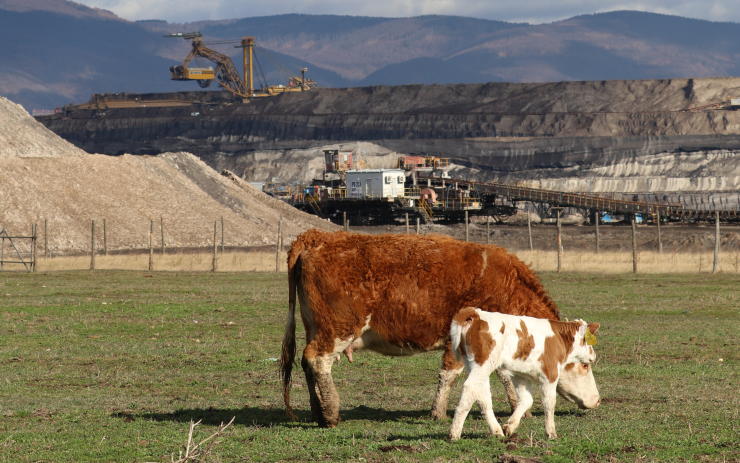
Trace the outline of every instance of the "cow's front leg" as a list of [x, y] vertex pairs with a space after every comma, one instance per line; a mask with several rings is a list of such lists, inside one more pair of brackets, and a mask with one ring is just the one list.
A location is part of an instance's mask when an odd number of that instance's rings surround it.
[[304, 351], [304, 360], [308, 368], [306, 374], [311, 400], [312, 411], [320, 426], [325, 427], [333, 427], [337, 425], [339, 421], [339, 398], [331, 374], [331, 368], [333, 363], [336, 359], [336, 353], [332, 352], [318, 355], [315, 354], [315, 349], [313, 342], [308, 344]]
[[432, 408], [432, 418], [439, 420], [447, 419], [447, 410], [450, 390], [455, 380], [464, 369], [464, 363], [456, 358], [455, 354], [451, 350], [449, 341], [442, 358], [442, 365], [438, 377], [438, 385]]
[[516, 408], [503, 427], [504, 434], [508, 436], [513, 435], [520, 423], [521, 419], [533, 403], [533, 398], [531, 388], [531, 384], [526, 379], [515, 377], [514, 376], [513, 381], [518, 397], [518, 402]]
[[556, 383], [550, 383], [549, 381], [541, 385], [542, 391], [542, 400], [545, 418], [545, 428], [548, 438], [553, 439], [557, 438], [554, 415], [556, 400]]
[[511, 408], [512, 414], [517, 407], [518, 399], [516, 389], [513, 383], [511, 375], [504, 372], [500, 370], [496, 370], [496, 374], [503, 385], [506, 393], [507, 400]]

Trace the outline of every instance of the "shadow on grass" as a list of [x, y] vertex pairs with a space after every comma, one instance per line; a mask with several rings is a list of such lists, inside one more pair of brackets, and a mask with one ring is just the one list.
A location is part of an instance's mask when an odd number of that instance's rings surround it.
[[[287, 417], [284, 409], [245, 407], [238, 409], [219, 409], [213, 408], [191, 409], [183, 409], [168, 413], [156, 413], [134, 414], [123, 412], [118, 412], [111, 415], [116, 418], [120, 418], [126, 421], [132, 421], [136, 419], [145, 419], [159, 421], [166, 421], [187, 422], [200, 420], [203, 424], [216, 426], [229, 421], [232, 417], [236, 417], [234, 423], [246, 426], [263, 426], [278, 425], [286, 427], [309, 428], [318, 426], [313, 421], [310, 411], [295, 410], [299, 420], [298, 422], [292, 421]], [[341, 421], [365, 420], [374, 421], [394, 421], [409, 419], [431, 418], [430, 412], [425, 410], [389, 410], [359, 406], [354, 408], [340, 411]]]

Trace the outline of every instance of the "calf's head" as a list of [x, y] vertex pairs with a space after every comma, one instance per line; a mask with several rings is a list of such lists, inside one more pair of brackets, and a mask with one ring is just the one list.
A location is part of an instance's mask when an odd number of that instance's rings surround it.
[[592, 367], [596, 357], [593, 347], [596, 343], [596, 333], [599, 327], [598, 323], [587, 323], [578, 319], [579, 326], [574, 338], [572, 348], [567, 357], [559, 378], [557, 390], [560, 395], [568, 400], [577, 404], [580, 408], [587, 409], [596, 408], [600, 402], [600, 397], [593, 374]]

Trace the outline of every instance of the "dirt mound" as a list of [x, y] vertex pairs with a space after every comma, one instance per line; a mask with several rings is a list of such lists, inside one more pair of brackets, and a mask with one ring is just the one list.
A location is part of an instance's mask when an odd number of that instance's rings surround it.
[[48, 130], [25, 111], [23, 107], [0, 96], [0, 158], [9, 157], [49, 157], [83, 155], [85, 152]]
[[219, 174], [190, 153], [167, 153], [157, 156], [111, 156], [88, 154], [71, 146], [38, 124], [18, 106], [0, 98], [3, 122], [0, 126], [0, 182], [4, 187], [0, 192], [0, 201], [4, 206], [0, 212], [0, 227], [12, 233], [28, 233], [32, 223], [39, 224], [40, 244], [44, 241], [42, 224], [47, 221], [49, 248], [56, 254], [85, 251], [90, 247], [91, 219], [97, 222], [97, 242], [103, 243], [102, 220], [106, 221], [106, 237], [109, 250], [148, 247], [150, 220], [156, 220], [155, 246], [159, 247], [162, 234], [159, 221], [164, 225], [164, 243], [168, 247], [212, 246], [214, 221], [220, 222], [223, 218], [225, 245], [230, 246], [251, 246], [275, 243], [279, 220], [282, 216], [286, 243], [298, 233], [313, 227], [332, 229], [336, 227], [314, 216], [293, 209], [240, 181]]

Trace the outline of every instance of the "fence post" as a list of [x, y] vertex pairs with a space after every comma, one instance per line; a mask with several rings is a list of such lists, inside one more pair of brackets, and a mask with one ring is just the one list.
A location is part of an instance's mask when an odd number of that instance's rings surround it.
[[282, 223], [283, 219], [281, 215], [278, 224], [278, 228], [276, 240], [275, 266], [275, 272], [278, 273], [279, 271], [280, 253], [281, 247], [282, 227]]
[[417, 215], [416, 220], [416, 234], [419, 235], [420, 233], [420, 219]]
[[599, 254], [600, 250], [600, 238], [599, 225], [600, 219], [598, 210], [597, 209], [594, 213], [595, 235], [595, 250], [596, 254]]
[[37, 225], [35, 222], [32, 226], [32, 232], [31, 255], [32, 260], [31, 265], [31, 271], [36, 273], [37, 248], [36, 250], [37, 236]]
[[50, 252], [49, 254], [48, 243], [48, 222], [46, 218], [44, 220], [44, 247], [45, 257], [49, 259]]
[[409, 215], [407, 211], [405, 214], [405, 226], [406, 230], [405, 233], [408, 234], [410, 233], [410, 230]]
[[556, 218], [557, 234], [556, 232], [557, 250], [557, 272], [560, 272], [562, 268], [562, 257], [563, 252], [562, 245], [561, 230], [560, 209], [557, 209], [556, 212], [557, 213]]
[[533, 252], [533, 241], [531, 225], [531, 216], [529, 211], [527, 211], [527, 224], [528, 234], [529, 246], [530, 252]]
[[91, 219], [91, 236], [90, 259], [90, 265], [89, 269], [91, 270], [95, 270], [95, 221]]
[[468, 242], [469, 242], [469, 214], [468, 210], [466, 210], [464, 211], [465, 217], [465, 241]]
[[343, 211], [343, 223], [344, 231], [349, 231], [349, 225], [346, 211]]
[[716, 273], [719, 271], [720, 261], [720, 216], [719, 211], [715, 211], [715, 242], [714, 249], [713, 262], [712, 273]]
[[221, 218], [221, 254], [223, 254], [225, 249], [224, 229], [224, 220], [222, 215]]
[[151, 271], [153, 270], [153, 238], [154, 222], [151, 218], [150, 220], [149, 235], [149, 251], [148, 270]]
[[[4, 236], [0, 236], [0, 270], [3, 270], [4, 264], [4, 246], [5, 238]], [[0, 230], [0, 234], [4, 234], [2, 232], [5, 230]]]
[[638, 273], [638, 256], [637, 251], [636, 228], [636, 222], [634, 213], [631, 218], [631, 223], [632, 245], [632, 261], [633, 273]]
[[106, 219], [103, 219], [103, 241], [104, 255], [108, 255], [107, 240], [107, 226]]
[[213, 242], [212, 263], [212, 267], [211, 271], [216, 273], [217, 269], [217, 226], [218, 222], [214, 220], [213, 231]]
[[486, 244], [490, 244], [490, 216], [487, 216], [486, 229]]
[[160, 216], [160, 237], [161, 253], [163, 257], [165, 254], [165, 248], [164, 229], [163, 218], [164, 217]]
[[658, 254], [662, 254], [663, 249], [661, 231], [661, 220], [660, 209], [657, 209], [657, 228], [658, 250]]

